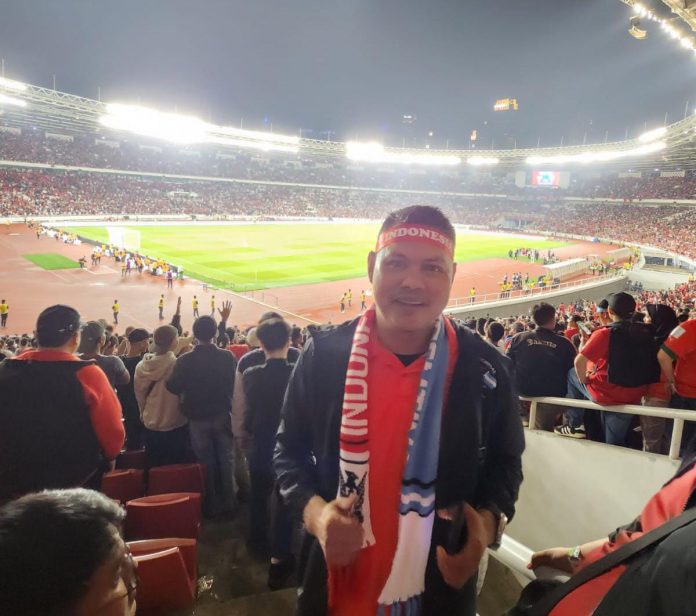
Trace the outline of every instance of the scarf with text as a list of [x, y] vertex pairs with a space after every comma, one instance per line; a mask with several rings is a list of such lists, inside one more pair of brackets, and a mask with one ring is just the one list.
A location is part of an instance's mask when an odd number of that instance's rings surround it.
[[[400, 497], [398, 541], [390, 574], [378, 600], [378, 614], [388, 608], [390, 614], [418, 614], [423, 588], [435, 513], [435, 485], [437, 470], [442, 409], [445, 396], [449, 351], [444, 319], [441, 315], [437, 322], [429, 344], [414, 406], [413, 417], [408, 436], [408, 444]], [[373, 307], [360, 318], [353, 339], [345, 383], [340, 434], [340, 471], [338, 497], [358, 496], [352, 511], [364, 527], [364, 548], [373, 545], [375, 540], [370, 521], [369, 476], [369, 460], [370, 456], [368, 415], [369, 401], [368, 382], [370, 337], [375, 334], [375, 311]]]

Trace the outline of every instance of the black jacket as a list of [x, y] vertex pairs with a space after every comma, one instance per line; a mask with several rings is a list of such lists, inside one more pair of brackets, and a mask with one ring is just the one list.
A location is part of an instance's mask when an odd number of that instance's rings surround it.
[[233, 353], [210, 344], [194, 346], [193, 351], [180, 356], [177, 360], [172, 373], [166, 384], [167, 390], [174, 394], [182, 396], [182, 412], [188, 419], [195, 420], [209, 419], [231, 411], [235, 374], [237, 363]]
[[566, 337], [545, 328], [538, 328], [533, 331], [518, 333], [512, 340], [506, 355], [512, 360], [515, 370], [515, 380], [519, 393], [526, 396], [553, 396], [566, 397], [568, 372], [573, 367], [576, 354], [576, 350], [573, 344]]
[[248, 368], [243, 375], [243, 383], [246, 396], [246, 413], [244, 419], [244, 431], [252, 438], [249, 456], [249, 465], [257, 468], [262, 468], [268, 472], [272, 467], [273, 452], [275, 444], [275, 438], [278, 428], [283, 400], [293, 365], [285, 359], [268, 359], [265, 364]]
[[[524, 440], [509, 360], [467, 328], [455, 325], [459, 352], [442, 421], [438, 476], [436, 486], [436, 508], [443, 508], [464, 500], [474, 506], [495, 505], [512, 518], [522, 476], [521, 462]], [[289, 505], [301, 512], [311, 497], [317, 494], [329, 502], [336, 497], [339, 472], [339, 436], [345, 377], [354, 332], [357, 324], [355, 320], [341, 325], [314, 329], [292, 375], [284, 403], [274, 459], [280, 490]], [[436, 518], [426, 578], [423, 615], [467, 616], [475, 611], [473, 582], [458, 592], [445, 584], [435, 563], [434, 554], [436, 544], [443, 543], [447, 533], [447, 522]], [[299, 576], [298, 615], [325, 615], [327, 610], [326, 568], [321, 548], [313, 537], [307, 536], [301, 553]], [[496, 386], [489, 390], [484, 384], [485, 373], [495, 373]]]

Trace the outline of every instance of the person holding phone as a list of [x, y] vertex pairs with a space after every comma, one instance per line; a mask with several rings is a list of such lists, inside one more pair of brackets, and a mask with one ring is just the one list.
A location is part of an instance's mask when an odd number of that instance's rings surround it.
[[[303, 518], [306, 531], [299, 570], [298, 615], [323, 614], [334, 616], [370, 616], [387, 611], [417, 615], [475, 616], [475, 576], [486, 548], [498, 546], [507, 519], [512, 517], [521, 479], [521, 459], [524, 443], [510, 361], [468, 329], [443, 317], [456, 269], [454, 258], [455, 231], [439, 208], [414, 205], [391, 213], [382, 225], [375, 250], [368, 255], [368, 274], [373, 287], [374, 306], [355, 320], [336, 326], [310, 328], [310, 336], [288, 384], [275, 451], [275, 471], [282, 496]], [[450, 533], [453, 523], [461, 526], [461, 532]]]

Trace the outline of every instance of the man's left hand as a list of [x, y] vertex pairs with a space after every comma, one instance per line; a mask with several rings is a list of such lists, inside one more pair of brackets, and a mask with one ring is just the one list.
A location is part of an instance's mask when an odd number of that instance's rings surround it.
[[[446, 583], [453, 588], [461, 589], [472, 576], [477, 573], [481, 559], [487, 548], [494, 540], [496, 529], [495, 519], [492, 513], [485, 510], [477, 511], [468, 504], [464, 504], [464, 513], [468, 535], [467, 542], [459, 553], [452, 555], [448, 554], [442, 546], [438, 546], [436, 550], [437, 564]], [[443, 519], [452, 519], [451, 513], [447, 510], [438, 510], [437, 515]]]

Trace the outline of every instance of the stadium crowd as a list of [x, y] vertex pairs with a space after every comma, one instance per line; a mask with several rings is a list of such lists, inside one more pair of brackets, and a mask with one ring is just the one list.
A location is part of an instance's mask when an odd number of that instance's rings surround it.
[[[250, 180], [342, 186], [526, 196], [536, 201], [554, 199], [554, 195], [542, 192], [537, 187], [516, 187], [514, 174], [485, 172], [470, 170], [401, 168], [387, 165], [382, 166], [366, 165], [342, 159], [329, 160], [302, 154], [295, 155], [222, 150], [209, 146], [182, 147], [160, 142], [146, 143], [142, 140], [115, 139], [105, 135], [63, 135], [0, 126], [0, 160], [140, 172]], [[622, 177], [616, 174], [578, 176], [564, 192], [565, 196], [632, 201], [647, 199], [696, 199], [696, 177], [690, 172], [663, 177], [656, 171]]]
[[[170, 323], [153, 329], [127, 328], [121, 337], [107, 320], [83, 323], [76, 309], [59, 304], [42, 310], [32, 336], [2, 337], [0, 372], [0, 549], [0, 574], [9, 585], [2, 605], [13, 614], [97, 613], [108, 604], [115, 614], [134, 614], [138, 582], [129, 549], [121, 537], [123, 510], [97, 493], [120, 451], [144, 449], [146, 470], [196, 460], [205, 468], [204, 513], [209, 518], [236, 516], [241, 499], [250, 502], [249, 549], [269, 563], [268, 584], [271, 590], [287, 586], [296, 567], [292, 546], [293, 525], [302, 517], [305, 529], [298, 579], [298, 614], [326, 613], [328, 599], [346, 613], [367, 615], [384, 606], [400, 613], [475, 615], [476, 572], [487, 547], [498, 548], [521, 483], [522, 408], [515, 394], [591, 399], [603, 406], [638, 403], [696, 410], [696, 332], [694, 280], [662, 292], [616, 293], [597, 303], [579, 300], [569, 305], [537, 304], [529, 314], [506, 319], [463, 322], [442, 316], [453, 278], [454, 228], [440, 210], [416, 205], [388, 214], [369, 264], [375, 303], [350, 323], [298, 330], [273, 311], [262, 315], [254, 328], [243, 333], [229, 323], [233, 307], [229, 302], [193, 320], [191, 337], [183, 329], [180, 301]], [[560, 407], [539, 412], [539, 426], [565, 437], [590, 438], [621, 446], [630, 445], [632, 416]], [[27, 593], [27, 555], [34, 557], [34, 530], [41, 533], [42, 548], [65, 559], [64, 572], [49, 565]], [[593, 545], [578, 546], [570, 573], [632, 539], [610, 536]], [[645, 450], [663, 453], [669, 426], [659, 421], [641, 422]], [[626, 576], [625, 601], [640, 603], [657, 588]], [[87, 560], [76, 573], [76, 560], [64, 556], [67, 541], [80, 541]], [[537, 552], [529, 565], [567, 564], [565, 554]], [[661, 515], [634, 521], [646, 531], [679, 515], [663, 508]], [[441, 506], [466, 500], [457, 513], [435, 513], [436, 494]], [[565, 597], [567, 613], [590, 615], [591, 610], [573, 608], [578, 600]], [[466, 525], [467, 533], [453, 531], [452, 519]], [[356, 593], [353, 575], [362, 581], [363, 592]], [[660, 498], [677, 501], [672, 489]], [[369, 490], [368, 473], [378, 490]]]
[[[400, 206], [404, 199], [402, 194], [384, 191], [346, 190], [341, 189], [157, 179], [142, 177], [50, 171], [0, 169], [0, 215], [30, 218], [40, 216], [95, 215], [185, 214], [216, 217], [239, 216], [266, 217], [299, 216], [377, 218]], [[455, 223], [494, 228], [534, 229], [651, 245], [692, 258], [696, 258], [696, 209], [686, 206], [640, 206], [633, 204], [564, 202], [551, 204], [492, 198], [471, 198], [443, 194], [437, 201]]]

